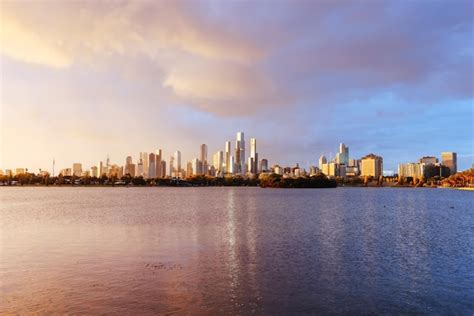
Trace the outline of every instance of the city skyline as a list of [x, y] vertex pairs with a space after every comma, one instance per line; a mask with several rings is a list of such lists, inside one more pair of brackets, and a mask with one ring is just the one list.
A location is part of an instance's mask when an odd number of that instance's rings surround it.
[[[458, 170], [470, 169], [474, 159], [473, 2], [457, 1], [452, 3], [416, 1], [408, 2], [385, 1], [379, 3], [310, 1], [273, 3], [241, 2], [232, 3], [163, 1], [157, 2], [4, 2], [0, 3], [0, 73], [0, 169], [27, 167], [34, 171], [51, 168], [53, 157], [59, 169], [80, 161], [85, 165], [94, 165], [108, 155], [116, 163], [132, 153], [147, 152], [161, 148], [166, 161], [179, 148], [183, 158], [182, 167], [195, 156], [199, 143], [208, 145], [208, 160], [222, 144], [222, 135], [232, 135], [238, 129], [257, 138], [259, 149], [269, 161], [289, 165], [297, 163], [306, 168], [317, 163], [321, 155], [336, 154], [335, 144], [343, 142], [351, 147], [351, 156], [361, 157], [371, 152], [383, 157], [384, 169], [396, 172], [399, 164], [412, 162], [425, 155], [439, 156], [444, 151], [457, 152]], [[235, 151], [235, 141], [232, 136], [231, 148]]]

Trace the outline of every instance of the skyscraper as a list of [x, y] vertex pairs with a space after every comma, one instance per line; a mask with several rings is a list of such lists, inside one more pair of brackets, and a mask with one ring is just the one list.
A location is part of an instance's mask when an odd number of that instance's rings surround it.
[[170, 177], [174, 177], [175, 175], [175, 167], [174, 156], [170, 156], [169, 167], [169, 175]]
[[207, 174], [208, 165], [207, 150], [207, 145], [205, 144], [201, 144], [200, 149], [200, 155], [201, 169], [199, 173], [195, 170], [194, 171], [195, 173], [202, 174]]
[[156, 177], [159, 178], [163, 177], [162, 176], [161, 165], [162, 155], [162, 151], [161, 149], [157, 149], [156, 151], [155, 164], [156, 167], [155, 168]]
[[224, 158], [223, 151], [217, 151], [213, 156], [213, 166], [217, 175], [222, 175], [223, 171], [224, 161], [223, 156]]
[[80, 163], [73, 163], [72, 174], [77, 177], [80, 177], [82, 174], [82, 164]]
[[371, 176], [375, 178], [377, 178], [382, 175], [383, 175], [383, 158], [375, 155], [373, 154], [369, 154], [361, 159], [361, 176]]
[[228, 140], [225, 144], [225, 173], [231, 173], [231, 168], [233, 172], [233, 166], [231, 166], [231, 158], [231, 142], [229, 141]]
[[457, 154], [454, 152], [442, 152], [442, 165], [443, 165], [449, 168], [450, 172], [450, 175], [452, 175], [456, 173], [457, 171]]
[[250, 157], [248, 165], [249, 171], [253, 174], [257, 174], [259, 170], [258, 169], [258, 159], [257, 146], [257, 142], [255, 138], [251, 138], [250, 141]]
[[319, 162], [319, 169], [324, 173], [323, 171], [322, 171], [324, 167], [323, 165], [327, 164], [327, 160], [325, 156], [323, 154], [321, 157], [320, 155]]
[[148, 162], [149, 160], [148, 178], [155, 178], [156, 176], [156, 161], [155, 163], [156, 157], [154, 153], [151, 153], [150, 152]]
[[264, 172], [268, 171], [268, 160], [266, 159], [261, 159], [260, 162], [259, 170], [260, 172]]
[[143, 170], [143, 177], [146, 178], [148, 177], [149, 165], [149, 160], [148, 153], [144, 152], [141, 152], [140, 155], [141, 160], [142, 158]]
[[177, 150], [174, 155], [175, 156], [176, 172], [176, 177], [180, 178], [181, 168], [181, 152], [178, 150]]
[[339, 150], [339, 151], [336, 156], [336, 160], [335, 162], [339, 164], [343, 164], [347, 166], [349, 161], [349, 147], [346, 147], [344, 143], [340, 143]]
[[244, 133], [242, 132], [238, 132], [236, 136], [236, 148], [235, 153], [236, 151], [235, 158], [235, 165], [236, 169], [235, 172], [238, 173], [244, 174], [246, 172], [245, 167], [245, 146]]

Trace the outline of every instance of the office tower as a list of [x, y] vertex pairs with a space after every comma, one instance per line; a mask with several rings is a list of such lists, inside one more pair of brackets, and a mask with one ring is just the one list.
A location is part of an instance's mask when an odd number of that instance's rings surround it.
[[155, 163], [156, 157], [154, 153], [150, 153], [148, 157], [149, 157], [148, 162], [149, 160], [148, 177], [149, 178], [155, 178], [156, 176], [156, 161]]
[[325, 156], [323, 154], [319, 159], [319, 169], [324, 173], [322, 170], [323, 170], [323, 165], [326, 164], [327, 164], [327, 160]]
[[199, 174], [201, 161], [197, 158], [194, 158], [191, 162], [191, 164], [192, 170], [194, 174]]
[[156, 151], [155, 162], [155, 171], [157, 179], [162, 177], [161, 166], [162, 155], [162, 151], [161, 149], [157, 149]]
[[175, 176], [179, 178], [180, 177], [181, 169], [181, 152], [178, 150], [177, 150], [174, 155], [175, 157], [176, 171]]
[[217, 151], [213, 156], [213, 166], [217, 175], [221, 175], [223, 173], [224, 161], [224, 156], [223, 151]]
[[193, 168], [193, 161], [189, 162], [187, 162], [186, 175], [188, 177], [190, 177], [194, 175]]
[[97, 169], [98, 175], [98, 177], [100, 177], [105, 173], [103, 169], [103, 163], [101, 160], [98, 164], [97, 168], [98, 170]]
[[242, 132], [238, 132], [236, 136], [236, 147], [235, 154], [236, 152], [235, 161], [235, 172], [238, 173], [244, 174], [246, 172], [245, 165], [245, 146], [244, 133]]
[[266, 159], [262, 159], [260, 160], [259, 171], [262, 172], [267, 172], [268, 170], [268, 160]]
[[140, 158], [137, 164], [136, 172], [136, 176], [142, 176], [142, 177], [144, 176], [143, 163], [141, 158]]
[[90, 169], [90, 176], [93, 177], [98, 177], [98, 167], [96, 166], [92, 166]]
[[349, 147], [346, 147], [345, 144], [341, 143], [340, 142], [339, 151], [336, 155], [335, 163], [341, 164], [348, 165], [349, 159]]
[[143, 177], [146, 178], [148, 177], [149, 165], [149, 158], [148, 153], [144, 152], [140, 152], [140, 157], [142, 161], [143, 167]]
[[377, 178], [383, 175], [383, 158], [375, 155], [371, 153], [361, 159], [361, 176], [371, 176], [375, 178]]
[[164, 178], [166, 177], [166, 162], [165, 160], [161, 160], [161, 177]]
[[424, 174], [424, 164], [422, 163], [407, 163], [403, 164], [399, 164], [398, 167], [398, 175], [402, 177], [406, 177], [421, 178]]
[[421, 158], [420, 158], [419, 162], [421, 163], [428, 164], [434, 164], [438, 163], [438, 159], [436, 157], [430, 156], [425, 156]]
[[200, 149], [200, 160], [202, 165], [201, 169], [201, 173], [203, 174], [207, 174], [208, 166], [208, 160], [207, 145], [205, 144], [201, 144]]
[[225, 173], [231, 173], [231, 168], [233, 171], [233, 166], [231, 166], [231, 142], [229, 141], [228, 140], [225, 144]]
[[234, 156], [230, 156], [229, 171], [230, 174], [235, 174], [236, 170], [235, 169], [235, 163]]
[[[127, 174], [131, 175], [132, 177], [135, 176], [135, 166], [132, 162], [132, 157], [127, 155], [125, 165], [125, 169], [124, 173]], [[133, 174], [132, 173], [130, 169], [133, 168]], [[131, 166], [133, 165], [133, 167]]]
[[252, 158], [251, 160], [249, 159], [248, 167], [250, 172], [253, 174], [257, 174], [259, 172], [258, 163], [257, 143], [257, 142], [255, 138], [251, 138], [250, 141], [250, 158]]
[[80, 163], [73, 163], [72, 174], [77, 177], [80, 177], [82, 174], [82, 164]]
[[170, 177], [174, 177], [175, 171], [175, 163], [174, 159], [175, 160], [174, 156], [170, 156], [169, 167], [169, 175]]
[[457, 171], [457, 154], [454, 152], [442, 152], [442, 165], [443, 165], [449, 168], [450, 172], [450, 175], [452, 175], [456, 173]]

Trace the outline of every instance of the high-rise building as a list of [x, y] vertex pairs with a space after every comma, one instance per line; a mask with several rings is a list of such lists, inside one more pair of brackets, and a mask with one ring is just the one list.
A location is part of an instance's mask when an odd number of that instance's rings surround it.
[[236, 136], [236, 140], [235, 159], [235, 172], [238, 173], [244, 174], [246, 172], [245, 163], [245, 144], [244, 133], [242, 132], [238, 132]]
[[269, 170], [268, 167], [268, 160], [266, 159], [262, 159], [260, 160], [259, 171], [262, 172], [267, 172]]
[[436, 157], [430, 156], [425, 156], [421, 158], [420, 158], [419, 162], [421, 163], [428, 164], [434, 164], [438, 163], [438, 159]]
[[319, 159], [319, 168], [322, 172], [326, 174], [323, 170], [323, 164], [327, 164], [327, 160], [325, 156], [323, 154]]
[[375, 178], [377, 178], [383, 175], [383, 158], [371, 153], [361, 159], [361, 176], [371, 176]]
[[189, 162], [187, 162], [186, 174], [188, 178], [189, 177], [190, 177], [194, 175], [193, 168], [193, 162], [191, 161]]
[[213, 166], [215, 170], [216, 175], [220, 176], [221, 175], [223, 174], [224, 162], [224, 156], [223, 151], [217, 151], [213, 156]]
[[249, 159], [248, 166], [250, 173], [255, 174], [259, 173], [258, 162], [257, 143], [256, 138], [251, 138], [250, 141], [250, 157], [248, 157], [252, 159]]
[[192, 173], [193, 172], [195, 174], [199, 174], [201, 161], [197, 158], [194, 158], [191, 162]]
[[162, 151], [161, 149], [157, 149], [156, 151], [155, 162], [155, 171], [157, 179], [162, 177], [161, 165], [162, 155]]
[[[127, 174], [131, 175], [133, 178], [135, 175], [135, 164], [134, 166], [132, 158], [131, 156], [127, 156], [125, 164], [125, 169], [124, 173]], [[132, 167], [133, 169], [133, 175], [132, 172]]]
[[77, 177], [80, 177], [82, 174], [82, 164], [80, 163], [73, 163], [72, 174]]
[[454, 152], [442, 152], [442, 165], [443, 165], [449, 168], [450, 172], [450, 175], [452, 175], [456, 173], [457, 171], [457, 154]]
[[231, 166], [231, 142], [229, 141], [228, 140], [225, 144], [225, 173], [231, 173], [231, 168], [233, 171], [233, 166]]
[[142, 159], [143, 169], [143, 176], [144, 178], [148, 178], [149, 166], [149, 158], [148, 153], [144, 152], [141, 152], [140, 155], [141, 161]]
[[398, 167], [398, 175], [402, 177], [406, 177], [421, 178], [424, 174], [424, 164], [422, 163], [407, 163], [403, 164], [399, 164]]
[[175, 163], [174, 159], [175, 160], [174, 156], [170, 156], [169, 167], [169, 177], [174, 177], [175, 175]]
[[93, 177], [98, 177], [98, 167], [96, 166], [92, 166], [90, 169], [90, 176]]
[[97, 169], [98, 173], [98, 177], [102, 177], [102, 175], [104, 175], [106, 173], [103, 166], [103, 162], [101, 160], [98, 164], [97, 168], [98, 170]]
[[181, 163], [181, 152], [178, 150], [177, 150], [174, 155], [175, 156], [176, 172], [176, 177], [180, 178], [181, 170], [182, 172]]
[[349, 159], [349, 147], [346, 147], [344, 143], [340, 143], [339, 150], [339, 151], [336, 156], [335, 161], [336, 163], [341, 164], [348, 165]]
[[201, 164], [202, 164], [200, 173], [203, 174], [207, 174], [208, 166], [208, 158], [207, 145], [205, 144], [201, 144], [200, 149], [200, 158]]
[[137, 164], [136, 175], [136, 176], [140, 176], [143, 177], [144, 175], [144, 169], [142, 159], [140, 158]]
[[156, 161], [155, 163], [156, 157], [154, 153], [150, 153], [149, 156], [148, 162], [149, 162], [148, 174], [148, 178], [156, 178]]
[[166, 162], [165, 160], [161, 160], [161, 177], [164, 178], [166, 177]]

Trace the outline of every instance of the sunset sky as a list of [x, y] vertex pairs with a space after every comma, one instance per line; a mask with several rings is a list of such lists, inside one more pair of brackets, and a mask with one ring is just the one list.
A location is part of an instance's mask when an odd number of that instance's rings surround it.
[[384, 157], [384, 170], [396, 170], [397, 163], [417, 161], [422, 155], [436, 155], [439, 159], [442, 151], [457, 151], [459, 170], [469, 168], [474, 161], [474, 1], [268, 1], [70, 1], [2, 1], [0, 5], [0, 54], [1, 142], [0, 168], [28, 167], [32, 171], [50, 168], [54, 156], [57, 170], [81, 161], [86, 169], [109, 155], [113, 163], [123, 164], [127, 155], [132, 155], [135, 162], [140, 151], [153, 152], [158, 148], [164, 149], [165, 161], [177, 149], [182, 150], [184, 162], [198, 156], [200, 143], [208, 144], [210, 157], [216, 150], [224, 150], [224, 141], [231, 140], [234, 147], [236, 131], [244, 131], [247, 139], [257, 137], [259, 157], [269, 159], [269, 163], [315, 165], [320, 155], [334, 156], [341, 141], [350, 147], [350, 158], [358, 158], [371, 152]]

